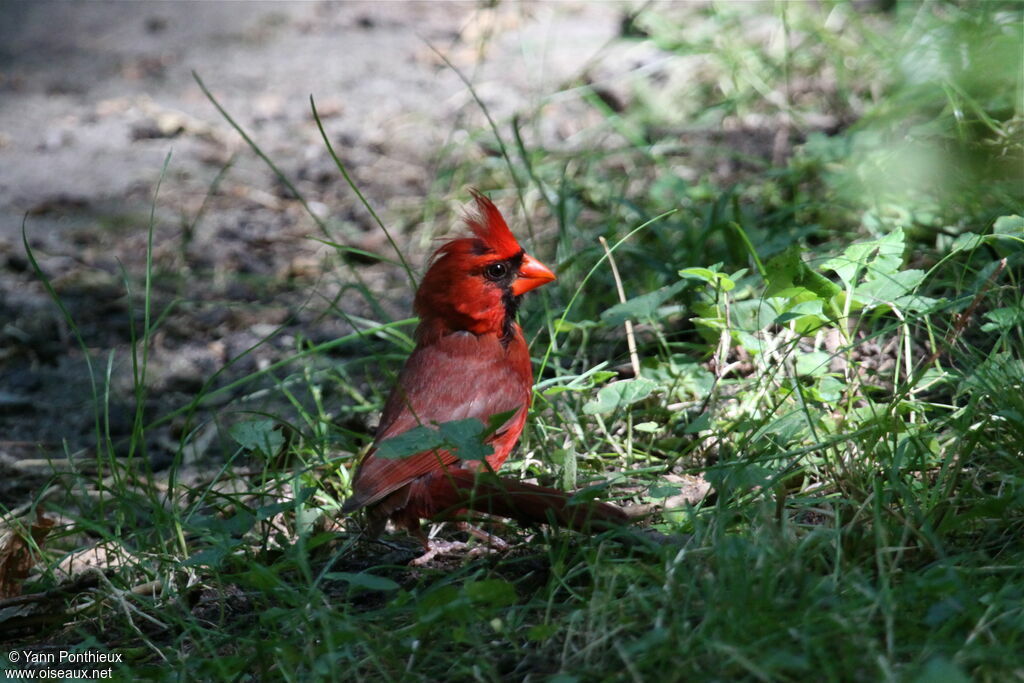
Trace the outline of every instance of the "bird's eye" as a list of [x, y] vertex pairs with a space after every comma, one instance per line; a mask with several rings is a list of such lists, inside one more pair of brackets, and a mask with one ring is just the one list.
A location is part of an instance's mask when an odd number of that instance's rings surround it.
[[495, 280], [499, 280], [505, 277], [508, 272], [508, 267], [506, 263], [502, 262], [496, 262], [498, 263], [493, 263], [487, 266], [485, 270], [485, 275], [488, 279]]

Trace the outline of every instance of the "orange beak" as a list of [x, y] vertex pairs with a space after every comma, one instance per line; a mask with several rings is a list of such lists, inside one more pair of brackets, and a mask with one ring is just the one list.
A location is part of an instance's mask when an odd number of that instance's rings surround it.
[[519, 296], [533, 289], [543, 285], [556, 279], [555, 274], [548, 268], [540, 262], [529, 255], [524, 255], [517, 277], [510, 287], [514, 296]]

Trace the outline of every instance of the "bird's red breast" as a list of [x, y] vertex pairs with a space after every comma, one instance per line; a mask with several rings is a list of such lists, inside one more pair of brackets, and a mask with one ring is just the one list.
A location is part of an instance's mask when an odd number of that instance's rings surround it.
[[466, 466], [456, 455], [444, 449], [426, 450], [398, 460], [379, 457], [376, 446], [415, 427], [475, 418], [487, 425], [494, 414], [513, 413], [487, 441], [494, 451], [486, 460], [495, 471], [504, 463], [522, 432], [531, 398], [533, 376], [528, 347], [515, 317], [522, 294], [555, 279], [553, 272], [523, 251], [492, 201], [475, 192], [476, 213], [466, 219], [473, 236], [451, 240], [437, 250], [415, 296], [414, 309], [421, 319], [416, 332], [417, 345], [402, 370], [386, 404], [373, 446], [360, 464], [353, 482], [353, 494], [344, 505], [345, 512], [367, 507], [380, 527], [386, 517], [416, 531], [419, 518], [432, 516], [447, 509], [449, 503], [432, 499], [433, 484], [449, 469]]

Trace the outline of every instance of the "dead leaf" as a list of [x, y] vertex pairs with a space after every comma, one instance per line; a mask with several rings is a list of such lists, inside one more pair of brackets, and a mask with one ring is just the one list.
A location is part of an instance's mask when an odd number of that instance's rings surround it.
[[125, 564], [126, 551], [117, 544], [99, 544], [73, 552], [65, 557], [55, 568], [58, 577], [72, 579], [92, 569], [102, 570], [116, 568]]
[[670, 474], [665, 477], [667, 481], [680, 487], [680, 493], [666, 499], [663, 506], [667, 510], [683, 507], [696, 504], [705, 498], [711, 489], [710, 483], [705, 480], [702, 475], [678, 475]]
[[[5, 528], [0, 529], [0, 599], [21, 595], [21, 587], [36, 559], [35, 550], [41, 548], [44, 540], [55, 524], [54, 520], [45, 517], [42, 507], [36, 507], [36, 520], [28, 527], [27, 534], [23, 520], [10, 520]], [[28, 535], [32, 540], [31, 544], [27, 539]]]

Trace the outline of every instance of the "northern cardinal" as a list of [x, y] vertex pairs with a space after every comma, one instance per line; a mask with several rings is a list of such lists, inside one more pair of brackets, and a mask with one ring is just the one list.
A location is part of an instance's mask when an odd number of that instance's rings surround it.
[[[474, 190], [476, 212], [465, 221], [474, 236], [452, 239], [437, 250], [416, 294], [413, 308], [421, 319], [415, 334], [417, 346], [406, 362], [384, 408], [373, 446], [360, 463], [353, 481], [353, 494], [343, 505], [343, 513], [366, 508], [369, 535], [377, 537], [388, 519], [417, 537], [429, 552], [431, 548], [419, 520], [470, 509], [512, 518], [530, 524], [552, 521], [579, 530], [598, 530], [625, 523], [626, 515], [614, 506], [592, 501], [576, 502], [566, 493], [493, 476], [506, 460], [522, 433], [531, 401], [533, 375], [529, 351], [516, 315], [522, 294], [556, 279], [547, 267], [523, 251], [493, 202]], [[474, 418], [487, 425], [493, 416], [512, 415], [485, 439], [494, 452], [482, 462], [462, 459], [445, 447], [426, 450], [398, 459], [383, 457], [378, 451], [379, 444], [415, 428]]]

